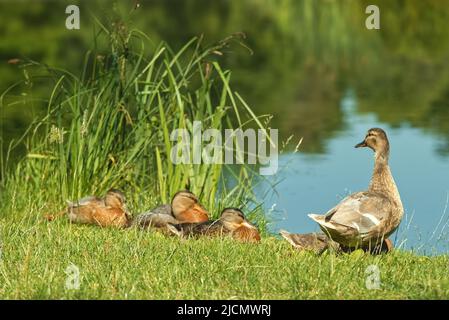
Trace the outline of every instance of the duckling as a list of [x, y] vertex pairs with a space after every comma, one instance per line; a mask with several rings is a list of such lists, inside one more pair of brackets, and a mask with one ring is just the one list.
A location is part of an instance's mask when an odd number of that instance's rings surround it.
[[67, 212], [69, 220], [74, 223], [85, 224], [95, 224], [104, 227], [110, 226], [123, 228], [128, 226], [130, 216], [125, 207], [125, 196], [120, 190], [114, 189], [110, 189], [106, 194], [104, 198], [100, 198], [93, 196], [89, 196], [73, 202], [68, 201], [68, 207]]
[[378, 128], [371, 128], [367, 133], [363, 142], [357, 144], [355, 148], [367, 147], [373, 150], [375, 154], [375, 162], [373, 175], [368, 190], [351, 194], [324, 215], [309, 214], [310, 218], [317, 222], [322, 230], [328, 237], [342, 246], [350, 249], [359, 248], [371, 250], [375, 248], [384, 246], [390, 251], [393, 244], [389, 240], [387, 244], [383, 243], [396, 229], [400, 224], [404, 211], [398, 190], [390, 170], [389, 163], [390, 145], [385, 131]]
[[217, 236], [230, 236], [235, 239], [242, 242], [259, 242], [261, 238], [258, 229], [246, 219], [242, 211], [236, 208], [225, 208], [222, 212], [218, 220], [212, 220], [201, 223], [185, 223], [174, 225], [171, 231], [179, 236], [184, 237], [192, 236], [196, 237], [201, 236], [208, 236], [212, 237]]
[[200, 204], [197, 197], [191, 192], [186, 190], [183, 190], [176, 193], [173, 198], [170, 206], [169, 204], [162, 205], [153, 209], [138, 215], [131, 223], [131, 226], [139, 227], [144, 229], [149, 228], [158, 229], [162, 231], [167, 228], [168, 224], [191, 223], [201, 223], [209, 220], [209, 215], [205, 208]]
[[325, 234], [318, 233], [298, 234], [293, 234], [288, 232], [284, 230], [280, 230], [279, 232], [281, 236], [285, 239], [294, 247], [300, 250], [307, 250], [312, 251], [316, 253], [321, 253], [328, 248], [329, 243], [329, 239], [327, 238]]
[[[280, 230], [280, 235], [290, 243], [294, 247], [301, 251], [303, 250], [312, 251], [318, 254], [324, 253], [323, 252], [328, 249], [331, 248], [338, 253], [342, 252], [349, 253], [355, 250], [355, 248], [348, 248], [341, 245], [331, 240], [323, 233], [292, 234], [284, 230]], [[385, 239], [380, 246], [376, 246], [372, 248], [365, 248], [364, 251], [367, 251], [374, 255], [377, 254], [389, 252], [393, 250], [393, 245], [390, 239]]]

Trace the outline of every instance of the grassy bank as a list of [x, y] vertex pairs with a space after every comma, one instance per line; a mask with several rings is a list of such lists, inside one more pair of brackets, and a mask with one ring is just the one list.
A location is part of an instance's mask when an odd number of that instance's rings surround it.
[[[0, 158], [0, 298], [9, 299], [35, 298], [172, 299], [178, 298], [199, 299], [403, 298], [449, 298], [449, 260], [448, 256], [422, 257], [399, 251], [379, 258], [360, 253], [338, 256], [328, 254], [321, 256], [297, 252], [287, 243], [266, 234], [266, 219], [253, 192], [258, 177], [249, 166], [229, 167], [223, 164], [173, 164], [169, 157], [177, 141], [170, 136], [177, 129], [184, 129], [192, 134], [194, 121], [201, 121], [204, 127], [218, 130], [270, 126], [261, 118], [256, 116], [240, 95], [232, 89], [231, 71], [222, 69], [220, 59], [238, 39], [234, 35], [217, 44], [205, 45], [201, 38], [194, 38], [176, 52], [164, 43], [155, 46], [142, 32], [116, 22], [111, 29], [99, 23], [96, 40], [109, 42], [109, 52], [94, 50], [87, 53], [84, 69], [77, 75], [32, 61], [21, 61], [17, 67], [25, 79], [0, 96], [0, 107], [27, 107], [40, 103], [46, 105], [46, 114], [37, 115], [33, 124], [20, 140], [14, 141]], [[110, 187], [121, 188], [126, 194], [130, 211], [135, 214], [167, 201], [177, 190], [188, 188], [198, 196], [215, 218], [223, 207], [234, 206], [243, 208], [250, 220], [257, 223], [263, 234], [261, 245], [246, 245], [227, 240], [182, 240], [134, 230], [118, 230], [68, 224], [66, 218], [46, 223], [42, 215], [62, 210], [66, 200], [92, 194], [102, 195]], [[367, 290], [365, 282], [370, 275], [365, 270], [372, 265], [379, 267], [381, 283], [379, 290]], [[50, 89], [46, 97], [33, 96], [33, 84], [46, 79]], [[72, 267], [80, 271], [79, 289], [66, 288], [66, 281], [70, 278]], [[18, 145], [26, 150], [23, 160], [11, 161], [10, 155]]]
[[[176, 238], [166, 238], [162, 235], [132, 230], [123, 231], [85, 226], [71, 225], [64, 219], [49, 223], [32, 215], [22, 219], [8, 220], [1, 224], [2, 246], [2, 258], [0, 264], [0, 297], [6, 299], [99, 299], [323, 299], [449, 299], [449, 256], [424, 257], [400, 251], [380, 257], [374, 257], [360, 253], [337, 256], [327, 254], [320, 256], [296, 251], [287, 242], [271, 237], [265, 237], [260, 245], [239, 244], [230, 240], [192, 240], [182, 241]], [[381, 285], [379, 290], [368, 290], [365, 283], [368, 276], [366, 269], [371, 264], [379, 267]], [[79, 268], [80, 275], [79, 290], [70, 290], [65, 287], [68, 275], [65, 270], [72, 264]]]

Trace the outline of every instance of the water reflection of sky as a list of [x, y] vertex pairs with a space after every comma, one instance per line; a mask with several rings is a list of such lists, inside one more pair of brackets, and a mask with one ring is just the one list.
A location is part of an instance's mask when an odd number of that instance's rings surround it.
[[[355, 149], [354, 145], [362, 140], [367, 130], [372, 127], [380, 127], [385, 129], [389, 135], [391, 146], [390, 165], [401, 195], [405, 210], [405, 216], [398, 231], [392, 237], [396, 244], [408, 249], [419, 250], [426, 253], [448, 252], [449, 220], [449, 209], [446, 210], [449, 193], [449, 159], [440, 155], [436, 151], [439, 141], [433, 136], [425, 133], [421, 130], [408, 127], [392, 128], [378, 121], [373, 114], [361, 115], [355, 113], [356, 99], [349, 93], [342, 101], [341, 106], [345, 112], [346, 126], [335, 138], [329, 141], [325, 155], [293, 154], [287, 154], [280, 157], [280, 170], [274, 179], [282, 181], [276, 188], [277, 193], [264, 198], [267, 211], [276, 203], [273, 217], [277, 220], [271, 224], [271, 231], [276, 232], [281, 228], [294, 232], [303, 233], [319, 230], [316, 224], [307, 217], [307, 213], [325, 213], [347, 194], [367, 188], [373, 167], [373, 155], [369, 149]], [[261, 187], [257, 192], [265, 194]]]

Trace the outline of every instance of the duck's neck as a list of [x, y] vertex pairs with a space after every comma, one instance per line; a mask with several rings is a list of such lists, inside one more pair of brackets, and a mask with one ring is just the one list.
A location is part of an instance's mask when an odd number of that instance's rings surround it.
[[389, 155], [388, 151], [384, 152], [375, 152], [375, 162], [374, 169], [371, 181], [369, 188], [369, 192], [370, 191], [376, 192], [384, 194], [389, 197], [393, 198], [396, 202], [400, 203], [401, 202], [399, 193], [393, 177], [391, 173], [390, 168], [388, 163], [389, 159]]

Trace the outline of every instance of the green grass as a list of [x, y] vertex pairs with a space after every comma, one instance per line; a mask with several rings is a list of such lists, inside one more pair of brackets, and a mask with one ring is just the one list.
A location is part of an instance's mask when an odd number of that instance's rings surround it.
[[[258, 179], [251, 167], [241, 166], [232, 169], [222, 164], [174, 165], [168, 160], [174, 142], [168, 138], [172, 130], [182, 128], [192, 131], [192, 121], [201, 120], [205, 127], [219, 129], [269, 126], [261, 118], [256, 116], [240, 95], [232, 90], [230, 70], [222, 70], [219, 59], [233, 38], [206, 47], [201, 38], [195, 38], [176, 52], [165, 43], [155, 46], [138, 30], [129, 30], [119, 22], [112, 31], [99, 22], [100, 30], [95, 36], [110, 41], [110, 53], [93, 51], [86, 54], [86, 66], [79, 76], [31, 61], [24, 62], [20, 67], [26, 80], [12, 87], [0, 96], [0, 108], [45, 102], [47, 113], [37, 118], [23, 138], [13, 142], [7, 152], [0, 157], [0, 299], [90, 298], [203, 299], [403, 298], [449, 298], [449, 260], [447, 256], [422, 257], [400, 251], [378, 258], [359, 253], [337, 256], [330, 254], [321, 256], [297, 252], [287, 243], [267, 234], [265, 217], [253, 191]], [[66, 200], [92, 194], [102, 195], [110, 187], [120, 188], [125, 192], [131, 212], [135, 214], [167, 201], [178, 190], [188, 187], [199, 197], [215, 218], [224, 206], [240, 206], [262, 230], [263, 240], [260, 245], [245, 245], [228, 240], [183, 240], [135, 230], [102, 229], [91, 226], [70, 225], [65, 218], [50, 223], [43, 220], [43, 214], [56, 212], [63, 208]], [[366, 267], [373, 264], [379, 266], [382, 285], [380, 290], [366, 290]], [[81, 277], [80, 290], [65, 289], [66, 270], [72, 263], [79, 268]], [[42, 80], [43, 71], [51, 89], [46, 97], [33, 97], [33, 81]], [[12, 162], [10, 155], [18, 145], [25, 147], [26, 153], [22, 159]]]
[[[261, 244], [241, 244], [228, 239], [181, 240], [149, 232], [130, 230], [103, 229], [92, 226], [71, 225], [64, 219], [46, 223], [34, 213], [26, 218], [8, 220], [1, 224], [2, 256], [0, 264], [0, 298], [7, 299], [434, 299], [449, 299], [449, 256], [425, 257], [399, 251], [383, 256], [375, 257], [359, 252], [348, 255], [325, 254], [320, 256], [310, 253], [296, 251], [287, 242], [271, 237], [265, 237]], [[365, 271], [368, 265], [377, 265], [380, 271], [381, 290], [367, 290], [365, 283], [367, 276]], [[81, 277], [79, 290], [65, 289], [67, 267], [72, 263], [79, 268]]]

